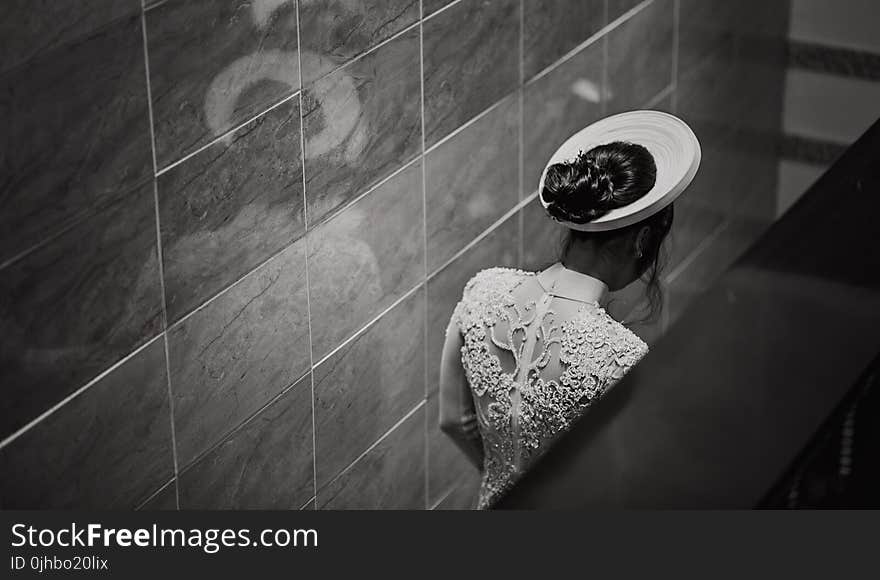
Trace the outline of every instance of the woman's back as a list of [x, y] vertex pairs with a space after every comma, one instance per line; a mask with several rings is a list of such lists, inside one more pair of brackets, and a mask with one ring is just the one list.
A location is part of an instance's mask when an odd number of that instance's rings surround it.
[[617, 291], [639, 279], [645, 280], [649, 305], [658, 305], [660, 250], [673, 222], [673, 203], [695, 176], [701, 156], [698, 139], [684, 122], [671, 115], [655, 111], [634, 111], [605, 118], [575, 133], [558, 148], [543, 171], [538, 188], [540, 202], [548, 217], [568, 229], [559, 262], [539, 274], [500, 268], [481, 271], [467, 285], [449, 324], [441, 362], [440, 427], [484, 473], [477, 507], [488, 507], [547, 449], [549, 445], [648, 352], [646, 344], [605, 312], [599, 301], [609, 288]]
[[487, 507], [547, 448], [549, 444], [646, 354], [647, 346], [642, 340], [608, 315], [598, 304], [607, 289], [601, 281], [565, 268], [558, 263], [539, 274], [503, 268], [484, 270], [470, 280], [453, 314], [450, 328], [459, 330], [447, 337], [447, 349], [460, 348], [461, 363], [472, 402], [462, 398], [463, 408], [475, 413], [483, 446], [483, 476], [478, 507]]

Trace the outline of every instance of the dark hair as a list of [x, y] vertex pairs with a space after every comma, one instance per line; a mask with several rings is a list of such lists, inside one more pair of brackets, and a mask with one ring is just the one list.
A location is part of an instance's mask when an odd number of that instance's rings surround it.
[[[581, 153], [571, 162], [555, 164], [548, 169], [541, 196], [548, 205], [547, 211], [555, 220], [576, 223], [584, 223], [597, 219], [612, 210], [629, 204], [641, 198], [651, 190], [656, 180], [656, 167], [653, 157], [645, 147], [637, 144], [617, 141]], [[602, 232], [583, 232], [570, 229], [562, 251], [563, 259], [575, 242], [588, 239], [600, 248], [609, 242], [634, 235], [644, 227], [648, 226], [648, 236], [637, 265], [638, 270], [645, 281], [649, 308], [647, 319], [653, 318], [660, 310], [662, 302], [662, 292], [660, 288], [661, 250], [663, 242], [671, 228], [674, 210], [671, 205], [640, 222], [620, 229]]]
[[645, 195], [654, 185], [656, 178], [656, 167], [653, 157], [645, 147], [637, 144], [619, 141], [595, 147], [586, 152], [581, 152], [572, 162], [554, 164], [547, 170], [541, 196], [548, 205], [547, 211], [554, 219], [581, 224], [594, 220], [617, 208], [630, 204]]

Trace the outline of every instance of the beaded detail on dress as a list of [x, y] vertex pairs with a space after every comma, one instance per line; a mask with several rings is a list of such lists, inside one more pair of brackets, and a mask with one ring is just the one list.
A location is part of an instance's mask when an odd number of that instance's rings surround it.
[[[558, 321], [551, 295], [546, 292], [538, 299], [518, 304], [513, 295], [514, 290], [525, 281], [535, 277], [535, 273], [503, 268], [493, 268], [479, 272], [469, 281], [452, 316], [463, 338], [461, 360], [473, 398], [484, 449], [484, 464], [477, 508], [487, 508], [548, 448], [553, 439], [563, 432], [647, 353], [648, 347], [640, 338], [612, 318], [595, 302], [580, 302], [574, 315]], [[499, 355], [510, 359], [506, 366]], [[548, 366], [558, 370], [548, 374]]]

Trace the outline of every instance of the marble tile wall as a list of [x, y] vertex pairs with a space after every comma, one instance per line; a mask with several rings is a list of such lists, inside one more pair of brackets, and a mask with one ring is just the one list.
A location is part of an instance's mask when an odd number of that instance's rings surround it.
[[[489, 265], [538, 268], [555, 260], [563, 237], [534, 200], [543, 159], [570, 133], [610, 112], [648, 106], [679, 112], [698, 128], [707, 156], [697, 194], [678, 211], [665, 317], [640, 327], [653, 341], [712, 277], [766, 225], [776, 124], [775, 12], [749, 0], [750, 11], [701, 0], [297, 0], [90, 0], [77, 6], [11, 0], [0, 7], [0, 167], [0, 383], [7, 398], [0, 418], [0, 467], [15, 476], [0, 483], [0, 507], [100, 507], [122, 509], [223, 509], [468, 508], [479, 477], [437, 427], [438, 362], [446, 322], [467, 278]], [[643, 298], [637, 286], [616, 297], [620, 317], [634, 313]]]

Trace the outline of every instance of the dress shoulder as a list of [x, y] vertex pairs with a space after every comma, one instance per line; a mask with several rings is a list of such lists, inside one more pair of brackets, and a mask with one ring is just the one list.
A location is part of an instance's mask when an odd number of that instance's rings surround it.
[[601, 306], [585, 311], [567, 323], [561, 344], [560, 359], [569, 366], [569, 370], [576, 375], [590, 369], [598, 371], [611, 383], [620, 379], [648, 353], [649, 349], [647, 344], [631, 330], [613, 318]]
[[642, 353], [642, 355], [646, 354], [649, 348], [646, 342], [629, 328], [612, 317], [603, 309], [600, 316], [604, 321], [608, 328], [608, 334], [627, 348], [627, 349]]
[[512, 268], [500, 267], [494, 267], [479, 271], [467, 282], [464, 288], [461, 299], [456, 306], [453, 315], [453, 319], [461, 330], [465, 327], [467, 319], [476, 313], [483, 313], [494, 306], [499, 306], [509, 298], [510, 292], [526, 278], [534, 275], [534, 273]]
[[489, 291], [504, 292], [510, 291], [525, 277], [535, 275], [532, 273], [517, 269], [502, 267], [494, 267], [479, 271], [469, 280], [465, 286], [463, 293], [463, 297], [467, 297], [476, 293], [481, 293]]

